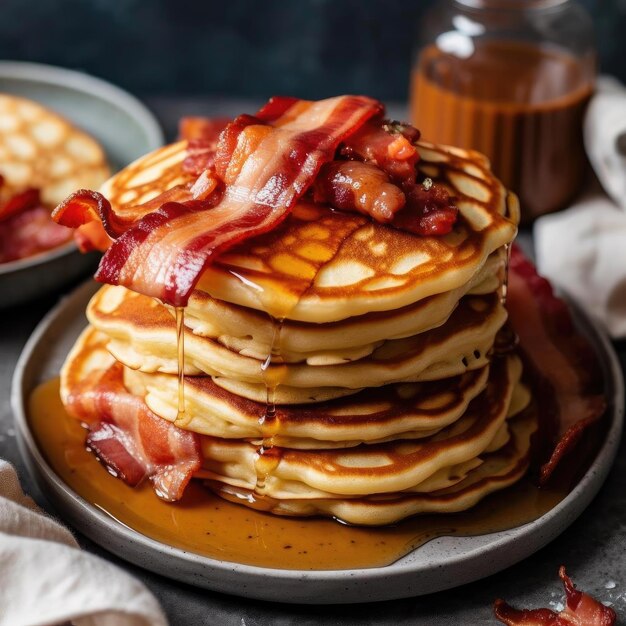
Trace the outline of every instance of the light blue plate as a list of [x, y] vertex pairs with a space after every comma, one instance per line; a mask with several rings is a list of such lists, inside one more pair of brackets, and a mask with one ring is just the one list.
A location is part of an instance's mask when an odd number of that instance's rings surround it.
[[[21, 62], [0, 61], [0, 91], [34, 100], [57, 112], [98, 140], [105, 150], [111, 169], [117, 171], [140, 156], [161, 146], [164, 140], [162, 131], [152, 113], [132, 95], [104, 81], [76, 71], [51, 66]], [[94, 269], [97, 255], [81, 255], [72, 242], [48, 252], [24, 259], [0, 265], [0, 308], [11, 306], [62, 288]]]

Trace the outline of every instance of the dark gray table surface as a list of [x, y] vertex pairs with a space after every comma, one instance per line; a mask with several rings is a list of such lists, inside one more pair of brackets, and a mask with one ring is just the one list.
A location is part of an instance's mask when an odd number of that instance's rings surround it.
[[[433, 626], [495, 624], [491, 609], [494, 599], [501, 597], [520, 607], [548, 606], [555, 609], [562, 600], [562, 588], [557, 576], [558, 567], [564, 563], [577, 585], [605, 602], [612, 604], [622, 619], [626, 618], [626, 446], [622, 444], [615, 464], [603, 488], [588, 508], [560, 537], [528, 559], [496, 575], [456, 589], [427, 596], [386, 602], [354, 605], [290, 605], [248, 600], [194, 588], [145, 571], [113, 556], [79, 535], [83, 547], [114, 562], [143, 580], [159, 599], [173, 625], [265, 626], [310, 625], [348, 626], [426, 624]], [[18, 356], [29, 335], [42, 317], [58, 301], [58, 296], [45, 298], [22, 306], [0, 311], [0, 457], [9, 460], [17, 467], [24, 487], [42, 507], [52, 512], [44, 496], [33, 484], [18, 453], [9, 400], [11, 379]], [[150, 102], [171, 138], [178, 118], [182, 113], [215, 115], [253, 109], [248, 102], [245, 107], [227, 100], [187, 101], [164, 98]], [[614, 343], [624, 371], [626, 365], [626, 342]], [[400, 118], [402, 109], [396, 108], [393, 113]]]

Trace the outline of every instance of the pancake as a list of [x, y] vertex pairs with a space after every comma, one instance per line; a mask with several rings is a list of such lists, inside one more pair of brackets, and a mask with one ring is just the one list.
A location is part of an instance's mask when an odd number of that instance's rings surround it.
[[[312, 365], [332, 364], [357, 359], [370, 354], [385, 340], [402, 338], [418, 334], [441, 325], [447, 320], [459, 301], [466, 293], [475, 294], [491, 293], [500, 287], [504, 266], [504, 255], [493, 253], [473, 279], [461, 287], [442, 294], [435, 295], [395, 311], [374, 312], [336, 322], [321, 324], [298, 322], [286, 319], [280, 325], [280, 352], [282, 359], [288, 362], [306, 362]], [[243, 355], [265, 360], [272, 349], [272, 344], [275, 340], [276, 326], [275, 320], [263, 312], [218, 300], [196, 291], [185, 310], [185, 325], [198, 335], [215, 339], [223, 345]], [[173, 316], [175, 310], [169, 309]]]
[[[417, 513], [459, 511], [519, 479], [528, 466], [530, 438], [536, 427], [529, 389], [521, 382], [522, 364], [514, 352], [494, 351], [494, 343], [507, 317], [504, 302], [508, 252], [519, 222], [519, 203], [490, 172], [488, 160], [474, 152], [418, 142], [417, 188], [412, 170], [416, 156], [407, 136], [386, 126], [379, 128], [377, 161], [358, 153], [366, 161], [360, 171], [378, 168], [378, 177], [401, 184], [381, 163], [392, 153], [382, 146], [405, 142], [411, 162], [394, 164], [408, 172], [403, 191], [428, 194], [433, 181], [439, 186], [424, 201], [405, 195], [410, 219], [420, 219], [402, 230], [359, 213], [329, 209], [316, 184], [324, 184], [328, 171], [312, 171], [318, 178], [283, 213], [262, 194], [250, 206], [271, 208], [272, 227], [244, 231], [251, 222], [243, 221], [240, 243], [217, 254], [200, 276], [184, 310], [122, 287], [104, 286], [93, 297], [86, 310], [90, 325], [78, 340], [63, 369], [61, 389], [65, 402], [77, 381], [86, 380], [98, 369], [114, 367], [120, 403], [130, 402], [151, 416], [151, 428], [193, 442], [193, 476], [222, 497], [281, 515], [326, 515], [354, 524], [387, 524]], [[136, 161], [101, 187], [121, 221], [150, 208], [137, 206], [178, 185], [190, 185], [212, 154], [206, 145], [190, 155], [185, 140], [156, 151]], [[106, 281], [129, 285], [175, 304], [187, 301], [169, 297], [171, 284], [160, 275], [148, 282], [140, 263], [124, 263], [123, 281], [117, 268]], [[209, 209], [205, 224], [208, 231], [197, 238], [196, 205], [162, 207], [158, 220], [181, 214], [191, 242], [204, 246], [212, 227]], [[171, 244], [178, 235], [169, 222], [158, 221]], [[240, 192], [226, 174], [221, 179], [226, 195]], [[354, 157], [346, 140], [334, 158]], [[159, 263], [182, 249], [168, 244]], [[135, 261], [149, 248], [130, 249]], [[236, 142], [250, 140], [244, 129]], [[247, 240], [244, 234], [268, 231]], [[125, 447], [123, 432], [116, 442]], [[237, 158], [248, 158], [242, 147]]]
[[506, 446], [496, 451], [482, 455], [480, 465], [469, 472], [461, 482], [445, 489], [422, 493], [397, 493], [350, 498], [290, 499], [276, 499], [266, 496], [260, 496], [249, 490], [215, 481], [208, 481], [207, 486], [222, 497], [231, 501], [277, 515], [296, 516], [329, 516], [350, 524], [361, 525], [381, 525], [392, 524], [410, 516], [423, 514], [459, 512], [471, 508], [487, 495], [512, 485], [520, 480], [528, 469], [531, 438], [537, 427], [533, 412], [525, 412], [510, 421], [510, 439]]
[[[519, 218], [517, 198], [506, 191], [490, 171], [484, 159], [475, 153], [419, 142], [417, 146], [421, 157], [419, 167], [422, 172], [445, 185], [457, 199], [459, 218], [452, 233], [441, 237], [419, 237], [369, 220], [364, 216], [331, 211], [302, 201], [283, 224], [268, 234], [255, 238], [221, 255], [203, 274], [192, 297], [203, 298], [205, 293], [215, 299], [263, 311], [275, 317], [314, 323], [327, 323], [376, 311], [394, 311], [428, 297], [456, 289], [468, 283], [477, 273], [492, 253], [510, 242], [515, 235]], [[125, 207], [148, 199], [186, 180], [180, 165], [186, 156], [186, 142], [179, 142], [141, 158], [105, 184], [102, 191], [122, 215]]]
[[43, 204], [52, 208], [78, 188], [98, 188], [110, 174], [103, 149], [94, 139], [57, 114], [33, 101], [6, 94], [0, 94], [0, 175], [5, 179], [0, 194], [1, 199], [11, 197], [29, 188], [39, 189]]
[[[263, 369], [259, 360], [239, 354], [206, 337], [200, 337], [185, 329], [185, 349], [184, 370], [189, 376], [202, 374], [227, 378], [248, 383], [264, 383], [270, 378], [284, 385], [301, 388], [340, 387], [351, 389], [379, 386], [395, 382], [433, 380], [449, 377], [485, 366], [496, 334], [506, 319], [506, 312], [496, 293], [488, 296], [473, 296], [463, 299], [445, 325], [431, 331], [408, 338], [387, 341], [365, 358], [337, 365], [286, 364], [273, 362]], [[118, 361], [130, 368], [148, 372], [178, 373], [178, 358], [175, 321], [163, 306], [152, 299], [129, 291], [117, 292], [121, 297], [106, 299], [110, 289], [104, 288], [93, 297], [86, 312], [92, 325], [111, 338], [108, 348]]]
[[[472, 401], [459, 419], [433, 436], [416, 440], [399, 440], [381, 444], [363, 445], [354, 448], [326, 450], [296, 450], [274, 446], [269, 450], [267, 463], [254, 444], [239, 440], [230, 440], [207, 437], [202, 437], [203, 469], [211, 478], [247, 489], [258, 487], [260, 470], [263, 486], [261, 493], [278, 499], [294, 497], [325, 497], [329, 495], [358, 495], [393, 492], [413, 489], [444, 468], [466, 463], [485, 451], [499, 432], [507, 417], [514, 389], [521, 375], [521, 363], [516, 357], [495, 360], [486, 390]], [[268, 462], [272, 469], [264, 469]]]
[[293, 406], [277, 406], [274, 420], [280, 425], [280, 432], [276, 435], [276, 426], [262, 421], [266, 411], [265, 402], [251, 401], [222, 389], [209, 377], [188, 377], [185, 382], [185, 417], [178, 421], [178, 377], [166, 374], [148, 374], [126, 368], [124, 379], [127, 387], [136, 395], [145, 395], [146, 404], [158, 415], [197, 433], [223, 438], [259, 439], [271, 436], [275, 445], [290, 447], [325, 447], [335, 445], [348, 446], [394, 438], [413, 438], [429, 436], [452, 423], [462, 415], [470, 401], [485, 388], [489, 372], [487, 367], [450, 379], [426, 383], [405, 383], [366, 390], [344, 399], [317, 403], [313, 407]]

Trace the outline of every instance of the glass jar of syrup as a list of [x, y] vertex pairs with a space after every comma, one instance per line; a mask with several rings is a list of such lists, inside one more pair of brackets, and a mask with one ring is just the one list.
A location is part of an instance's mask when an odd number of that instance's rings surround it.
[[519, 195], [523, 222], [529, 222], [539, 215], [566, 207], [580, 188], [587, 167], [582, 138], [582, 122], [586, 105], [592, 93], [595, 75], [595, 54], [591, 19], [579, 5], [569, 0], [449, 0], [439, 2], [423, 23], [421, 42], [412, 72], [410, 101], [412, 122], [420, 129], [424, 140], [475, 149], [487, 155], [495, 172], [504, 184]]

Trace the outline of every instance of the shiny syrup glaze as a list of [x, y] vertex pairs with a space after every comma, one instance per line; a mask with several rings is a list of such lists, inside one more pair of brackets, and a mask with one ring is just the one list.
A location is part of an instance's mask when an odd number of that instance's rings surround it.
[[368, 568], [388, 565], [435, 537], [446, 535], [474, 536], [513, 528], [538, 518], [556, 505], [565, 496], [565, 491], [539, 490], [525, 479], [513, 487], [488, 497], [469, 511], [457, 514], [416, 517], [392, 526], [377, 528], [350, 527], [331, 520], [315, 518], [297, 519], [277, 517], [227, 502], [212, 494], [198, 482], [192, 481], [181, 501], [171, 504], [157, 498], [149, 483], [133, 489], [111, 475], [85, 447], [85, 432], [78, 421], [68, 416], [60, 400], [58, 378], [44, 383], [33, 391], [29, 405], [29, 422], [37, 443], [51, 467], [70, 488], [86, 500], [126, 526], [163, 543], [216, 559], [271, 568], [314, 570]]

